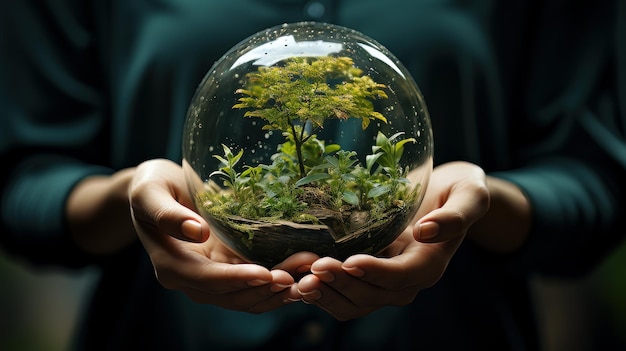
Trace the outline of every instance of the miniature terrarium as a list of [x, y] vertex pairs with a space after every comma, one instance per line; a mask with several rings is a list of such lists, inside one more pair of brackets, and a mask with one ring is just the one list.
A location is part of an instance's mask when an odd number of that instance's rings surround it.
[[342, 260], [356, 253], [376, 254], [393, 242], [412, 220], [422, 200], [432, 169], [432, 133], [428, 112], [419, 89], [408, 71], [396, 57], [373, 39], [351, 29], [325, 23], [303, 22], [277, 26], [255, 34], [235, 46], [216, 62], [200, 84], [189, 107], [183, 138], [183, 166], [188, 186], [198, 211], [210, 224], [212, 233], [243, 259], [270, 268], [298, 251], [308, 251]]

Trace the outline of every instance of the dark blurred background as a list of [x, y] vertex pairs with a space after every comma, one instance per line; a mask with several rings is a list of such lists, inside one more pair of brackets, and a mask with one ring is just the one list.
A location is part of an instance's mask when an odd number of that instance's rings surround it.
[[63, 351], [69, 349], [72, 332], [88, 292], [95, 280], [96, 272], [92, 270], [72, 271], [47, 269], [43, 270], [25, 265], [8, 256], [0, 250], [0, 351]]
[[[537, 311], [546, 351], [593, 351], [626, 350], [626, 243], [610, 256], [590, 275], [580, 280], [568, 280], [539, 277], [533, 279]], [[68, 350], [71, 344], [72, 331], [81, 313], [81, 307], [93, 283], [96, 272], [92, 270], [75, 271], [53, 270], [42, 270], [22, 264], [0, 252], [0, 351], [59, 351]]]

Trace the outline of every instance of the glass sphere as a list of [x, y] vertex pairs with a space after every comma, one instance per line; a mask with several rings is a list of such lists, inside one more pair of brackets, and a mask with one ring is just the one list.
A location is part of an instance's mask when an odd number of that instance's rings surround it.
[[432, 169], [432, 132], [428, 111], [418, 87], [408, 71], [394, 55], [374, 40], [352, 29], [326, 23], [303, 22], [281, 25], [261, 31], [240, 42], [215, 63], [198, 87], [188, 110], [183, 137], [183, 168], [189, 190], [199, 213], [209, 222], [212, 232], [228, 247], [245, 260], [271, 268], [295, 252], [306, 251], [343, 260], [356, 253], [377, 254], [397, 238], [413, 218], [423, 198]]

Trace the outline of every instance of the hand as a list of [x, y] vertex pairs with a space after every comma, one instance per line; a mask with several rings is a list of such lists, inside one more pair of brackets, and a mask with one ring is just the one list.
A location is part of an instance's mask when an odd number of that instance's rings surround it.
[[274, 309], [300, 298], [295, 289], [290, 289], [294, 280], [288, 270], [295, 274], [303, 265], [307, 270], [312, 261], [311, 254], [303, 253], [292, 256], [280, 265], [283, 269], [269, 270], [259, 265], [246, 263], [223, 245], [211, 233], [207, 222], [193, 210], [194, 206], [188, 193], [181, 166], [166, 160], [152, 160], [143, 163], [137, 167], [129, 190], [132, 218], [135, 229], [152, 262], [159, 282], [166, 288], [181, 290], [195, 302], [220, 306], [229, 309], [258, 313]]
[[339, 320], [346, 320], [361, 317], [385, 306], [399, 306], [409, 304], [420, 291], [433, 285], [440, 279], [452, 257], [463, 240], [469, 227], [487, 212], [490, 198], [483, 170], [477, 166], [463, 162], [455, 162], [443, 165], [434, 169], [423, 201], [413, 223], [387, 248], [377, 257], [362, 254], [351, 256], [343, 262], [327, 257], [315, 261], [311, 266], [311, 273], [302, 278], [295, 286], [304, 302], [314, 304], [325, 310]]

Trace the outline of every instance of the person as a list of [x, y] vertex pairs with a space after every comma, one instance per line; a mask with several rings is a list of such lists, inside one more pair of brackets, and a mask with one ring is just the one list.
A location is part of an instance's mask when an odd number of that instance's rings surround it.
[[[0, 176], [2, 249], [31, 264], [72, 268], [97, 267], [100, 275], [73, 341], [75, 350], [120, 350], [141, 348], [157, 350], [308, 349], [535, 350], [541, 348], [529, 293], [529, 277], [535, 274], [574, 276], [587, 273], [623, 238], [625, 201], [626, 61], [624, 48], [626, 12], [623, 2], [521, 1], [517, 2], [320, 0], [308, 1], [142, 1], [39, 2], [23, 0], [2, 3], [0, 73], [0, 160], [5, 170]], [[216, 239], [206, 221], [194, 210], [181, 170], [181, 133], [188, 105], [201, 78], [228, 49], [251, 34], [278, 24], [306, 20], [329, 22], [355, 29], [382, 43], [412, 72], [425, 97], [433, 122], [435, 164], [424, 200], [414, 221], [381, 255], [353, 255], [344, 261], [298, 252], [270, 270], [237, 258]]]

